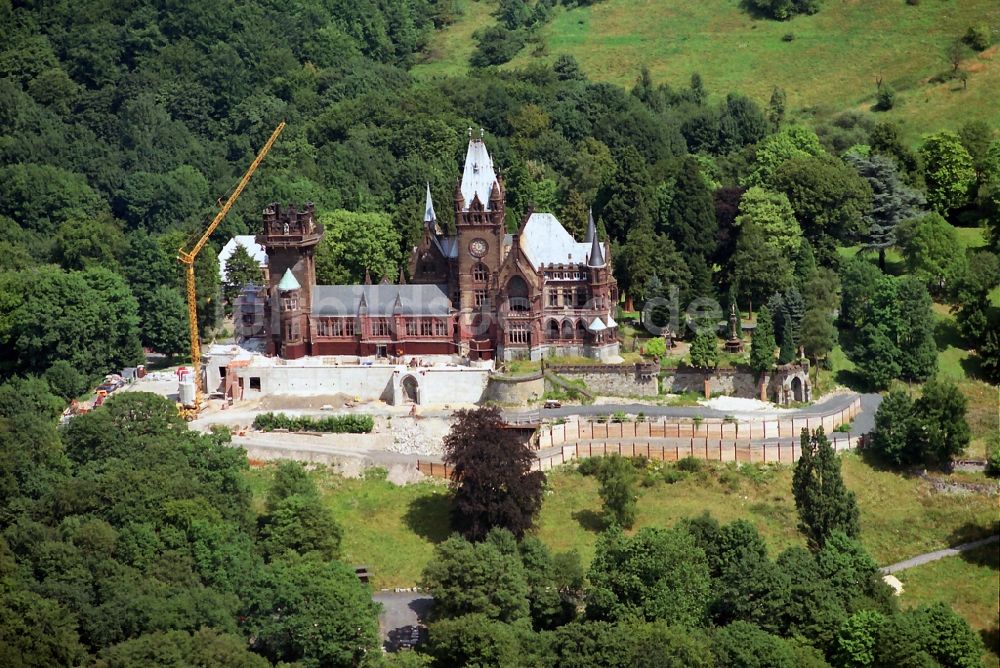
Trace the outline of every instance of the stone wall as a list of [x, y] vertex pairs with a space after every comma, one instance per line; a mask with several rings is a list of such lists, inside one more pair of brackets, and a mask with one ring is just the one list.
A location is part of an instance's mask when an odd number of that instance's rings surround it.
[[546, 370], [568, 380], [584, 382], [588, 391], [592, 394], [612, 396], [654, 396], [658, 394], [658, 384], [657, 375], [660, 367], [655, 364], [631, 364], [627, 365], [546, 365]]
[[[546, 366], [547, 370], [569, 380], [582, 380], [591, 393], [612, 396], [649, 396], [658, 394], [657, 374], [660, 368], [654, 364], [637, 365], [600, 365]], [[707, 381], [709, 394], [759, 399], [758, 376], [749, 369], [740, 367], [705, 370], [689, 367], [681, 367], [664, 372], [661, 386], [664, 393], [678, 393], [691, 392], [703, 395]], [[811, 390], [808, 374], [808, 364], [794, 364], [778, 367], [766, 377], [768, 399], [783, 404], [798, 401], [805, 402], [811, 400]]]
[[494, 374], [490, 377], [483, 399], [487, 401], [492, 401], [504, 404], [524, 404], [530, 401], [541, 399], [545, 390], [545, 385], [542, 372], [519, 376], [507, 376]]
[[[702, 370], [690, 367], [682, 367], [666, 374], [661, 382], [664, 393], [693, 392], [699, 394], [704, 393], [707, 380], [709, 394], [747, 398], [759, 398], [759, 376], [749, 369], [740, 367], [709, 370]], [[765, 376], [768, 399], [780, 404], [787, 404], [793, 402], [807, 402], [811, 400], [811, 386], [808, 373], [808, 364], [791, 364], [778, 367]]]

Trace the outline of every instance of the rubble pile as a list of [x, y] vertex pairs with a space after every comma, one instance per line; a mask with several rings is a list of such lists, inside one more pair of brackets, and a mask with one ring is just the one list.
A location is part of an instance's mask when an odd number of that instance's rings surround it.
[[438, 435], [432, 435], [422, 428], [417, 420], [397, 417], [391, 421], [391, 428], [393, 435], [393, 442], [387, 449], [391, 452], [404, 454], [427, 455], [439, 455], [443, 453], [441, 440]]

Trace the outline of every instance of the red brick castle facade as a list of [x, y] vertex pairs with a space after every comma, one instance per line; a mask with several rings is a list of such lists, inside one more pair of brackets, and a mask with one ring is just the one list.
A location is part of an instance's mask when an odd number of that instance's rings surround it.
[[434, 354], [458, 354], [477, 359], [540, 358], [548, 354], [569, 354], [608, 359], [618, 355], [617, 325], [612, 316], [618, 301], [617, 284], [611, 272], [610, 244], [599, 241], [592, 217], [584, 241], [577, 242], [551, 213], [530, 213], [514, 234], [505, 233], [505, 190], [481, 138], [470, 138], [463, 174], [455, 189], [455, 234], [445, 234], [438, 224], [428, 188], [422, 238], [410, 259], [410, 282], [333, 286], [316, 285], [314, 251], [324, 233], [310, 204], [300, 210], [272, 205], [264, 210], [263, 229], [256, 239], [266, 248], [270, 275], [265, 311], [267, 351], [290, 359], [307, 355], [406, 356]]

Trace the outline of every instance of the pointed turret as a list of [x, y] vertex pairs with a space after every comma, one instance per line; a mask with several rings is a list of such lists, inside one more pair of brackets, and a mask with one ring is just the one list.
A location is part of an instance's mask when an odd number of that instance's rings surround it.
[[367, 285], [372, 285], [372, 281], [370, 273], [368, 269], [366, 268], [364, 280], [364, 284]]
[[588, 215], [588, 225], [584, 241], [584, 243], [592, 243], [596, 236], [596, 227], [595, 222], [593, 217], [592, 208], [590, 208]]
[[300, 290], [300, 284], [293, 274], [290, 268], [286, 270], [277, 286], [278, 290], [284, 292], [296, 290]]
[[592, 239], [592, 243], [587, 265], [588, 267], [597, 268], [604, 267], [605, 265], [601, 243], [595, 233]]
[[425, 226], [433, 230], [436, 225], [436, 214], [434, 209], [430, 187], [428, 182], [426, 190], [426, 195], [424, 221]]
[[401, 296], [399, 292], [397, 291], [393, 305], [393, 315], [400, 315], [403, 311], [403, 306]]
[[406, 281], [404, 271], [402, 267], [400, 267], [398, 282], [399, 285], [406, 285]]
[[368, 305], [366, 297], [364, 292], [362, 292], [359, 300], [358, 307], [358, 315], [366, 315], [368, 312]]
[[497, 182], [497, 178], [492, 161], [481, 136], [477, 138], [470, 136], [463, 174], [460, 184], [460, 192], [466, 208], [470, 207], [476, 196], [484, 207], [490, 207], [492, 190]]

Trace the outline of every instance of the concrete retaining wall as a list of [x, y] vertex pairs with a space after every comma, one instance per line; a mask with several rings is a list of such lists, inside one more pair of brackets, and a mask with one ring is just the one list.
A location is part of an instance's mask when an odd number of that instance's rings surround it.
[[503, 404], [515, 404], [519, 405], [542, 398], [545, 389], [545, 385], [542, 373], [520, 376], [510, 376], [494, 375], [490, 377], [484, 396], [484, 400], [497, 402]]
[[459, 367], [408, 367], [401, 365], [352, 365], [330, 366], [277, 365], [272, 366], [253, 366], [236, 369], [238, 376], [243, 380], [244, 398], [249, 399], [264, 395], [295, 395], [299, 396], [343, 394], [363, 400], [381, 400], [397, 406], [410, 399], [403, 385], [415, 386], [417, 404], [433, 404], [477, 403], [482, 399], [490, 372], [489, 368]]

